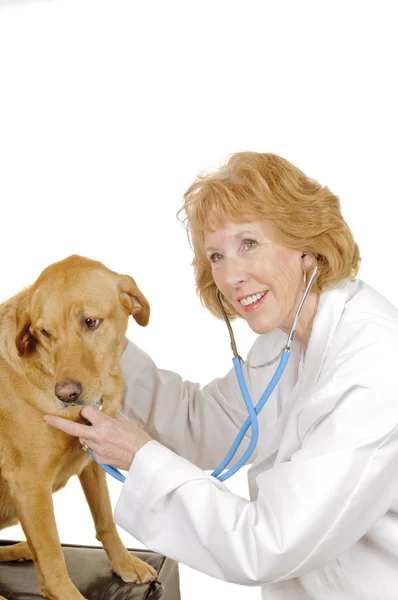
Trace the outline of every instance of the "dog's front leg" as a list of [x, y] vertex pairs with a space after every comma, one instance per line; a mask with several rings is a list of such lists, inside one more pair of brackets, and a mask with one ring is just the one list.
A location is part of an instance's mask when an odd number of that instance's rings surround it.
[[7, 478], [11, 494], [16, 507], [18, 516], [25, 534], [37, 572], [41, 594], [51, 600], [84, 600], [84, 598], [73, 584], [68, 575], [56, 525], [53, 507], [51, 485], [47, 482], [43, 482], [40, 473], [35, 473], [36, 480], [32, 480], [32, 473], [19, 470], [17, 474], [14, 470]]
[[157, 577], [157, 573], [151, 566], [130, 554], [124, 546], [117, 531], [113, 518], [111, 504], [107, 485], [105, 472], [93, 461], [82, 471], [79, 477], [84, 492], [92, 514], [95, 526], [97, 539], [101, 542], [111, 562], [112, 569], [126, 582], [135, 582], [142, 583], [150, 581]]

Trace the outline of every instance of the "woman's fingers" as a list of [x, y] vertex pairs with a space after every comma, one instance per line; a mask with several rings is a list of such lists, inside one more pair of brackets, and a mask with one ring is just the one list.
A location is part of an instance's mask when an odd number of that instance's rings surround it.
[[128, 471], [135, 455], [144, 444], [151, 440], [150, 436], [142, 429], [121, 415], [116, 419], [102, 413], [92, 406], [87, 406], [82, 409], [81, 414], [92, 426], [74, 422], [59, 416], [51, 415], [45, 415], [44, 419], [47, 423], [72, 436], [77, 437], [85, 450], [84, 441], [98, 462], [111, 465]]
[[[70, 435], [85, 439], [93, 439], [97, 436], [94, 432], [94, 428], [54, 415], [45, 415], [44, 420], [49, 424], [61, 430]], [[108, 415], [102, 414], [99, 410], [92, 406], [85, 406], [80, 413], [84, 418], [94, 426], [104, 422], [110, 418]]]
[[110, 418], [110, 417], [101, 412], [100, 410], [91, 405], [88, 405], [83, 408], [80, 413], [85, 419], [94, 425], [105, 421]]
[[81, 437], [85, 439], [90, 437], [90, 432], [91, 428], [85, 425], [74, 422], [55, 415], [45, 415], [44, 420], [50, 425], [59, 429], [72, 436]]

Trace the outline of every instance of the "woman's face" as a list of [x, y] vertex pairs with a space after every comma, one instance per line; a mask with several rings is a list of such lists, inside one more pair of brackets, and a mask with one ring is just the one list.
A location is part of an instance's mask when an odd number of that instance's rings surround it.
[[270, 236], [266, 226], [262, 223], [257, 221], [244, 224], [227, 223], [222, 227], [205, 233], [205, 245], [206, 255], [211, 263], [214, 282], [223, 295], [256, 333], [261, 334], [277, 328], [289, 332], [304, 289], [304, 259], [301, 252], [279, 245]]

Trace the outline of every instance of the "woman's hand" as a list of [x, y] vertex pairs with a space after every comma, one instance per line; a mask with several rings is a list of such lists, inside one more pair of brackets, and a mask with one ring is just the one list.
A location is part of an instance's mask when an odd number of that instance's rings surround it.
[[88, 426], [53, 415], [47, 415], [43, 418], [47, 423], [73, 436], [79, 437], [81, 444], [86, 443], [88, 447], [94, 454], [96, 460], [100, 463], [105, 464], [128, 471], [136, 454], [146, 443], [152, 439], [145, 431], [123, 417], [112, 418], [92, 406], [85, 406], [81, 412], [82, 417], [93, 425]]

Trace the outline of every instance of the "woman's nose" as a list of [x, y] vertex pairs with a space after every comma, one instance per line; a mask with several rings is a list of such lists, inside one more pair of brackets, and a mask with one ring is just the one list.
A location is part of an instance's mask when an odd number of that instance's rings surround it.
[[235, 287], [241, 283], [245, 282], [247, 280], [248, 276], [247, 268], [246, 267], [242, 260], [238, 258], [231, 259], [225, 260], [224, 265], [224, 277], [223, 277], [225, 284]]

